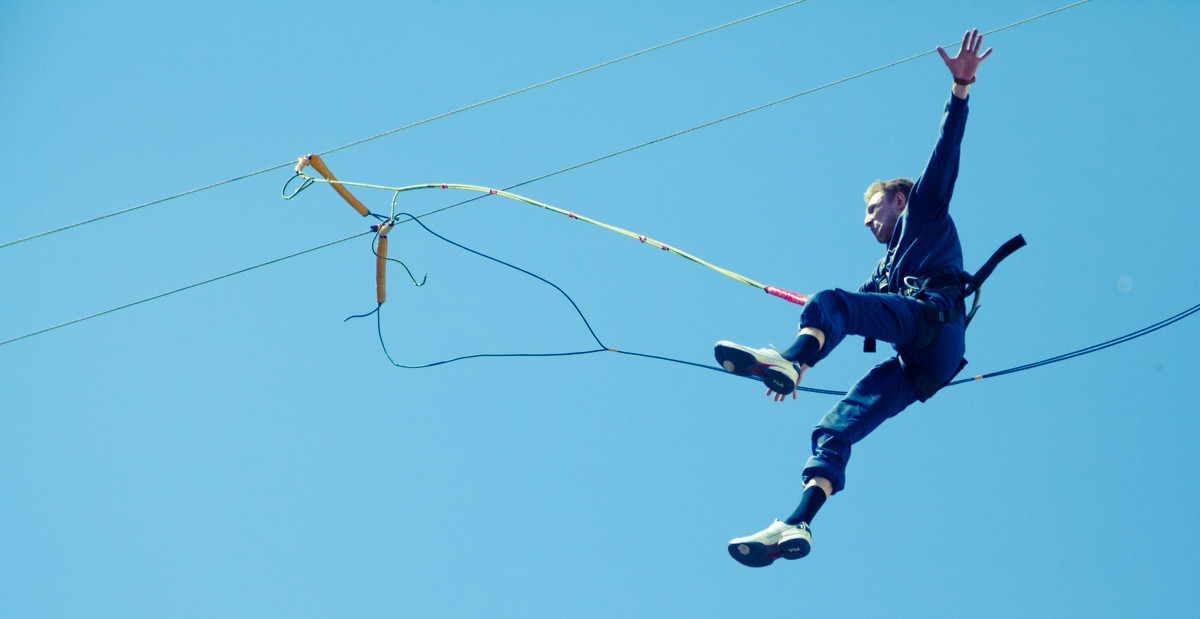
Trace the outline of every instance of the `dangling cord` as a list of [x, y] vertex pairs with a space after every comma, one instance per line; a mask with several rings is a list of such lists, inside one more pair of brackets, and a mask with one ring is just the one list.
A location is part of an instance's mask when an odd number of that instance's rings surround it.
[[603, 344], [574, 300], [561, 288], [552, 282], [534, 273], [455, 242], [433, 231], [414, 215], [407, 213], [395, 213], [394, 217], [404, 216], [438, 239], [468, 252], [528, 275], [550, 286], [560, 293], [571, 305], [599, 347], [591, 350], [560, 353], [524, 353], [478, 354], [469, 355], [422, 365], [405, 365], [396, 362], [387, 350], [383, 337], [379, 308], [372, 312], [377, 316], [377, 331], [386, 356], [393, 365], [400, 368], [415, 369], [431, 367], [466, 359], [500, 357], [547, 357], [580, 355], [614, 351]]
[[[396, 223], [394, 219], [390, 219], [383, 225], [374, 225], [370, 228], [377, 233], [372, 242], [372, 251], [378, 260], [397, 263], [403, 267], [415, 286], [419, 287], [425, 285], [427, 280], [428, 274], [424, 274], [422, 280], [418, 282], [411, 270], [404, 262], [397, 259], [388, 257], [387, 252], [387, 233]], [[377, 278], [382, 284], [382, 276], [380, 272]]]

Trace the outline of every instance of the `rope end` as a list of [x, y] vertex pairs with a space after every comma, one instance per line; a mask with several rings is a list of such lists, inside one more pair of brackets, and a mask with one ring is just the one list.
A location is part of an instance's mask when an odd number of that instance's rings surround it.
[[805, 305], [808, 300], [806, 296], [772, 286], [767, 286], [763, 289], [767, 293], [777, 297], [799, 305]]

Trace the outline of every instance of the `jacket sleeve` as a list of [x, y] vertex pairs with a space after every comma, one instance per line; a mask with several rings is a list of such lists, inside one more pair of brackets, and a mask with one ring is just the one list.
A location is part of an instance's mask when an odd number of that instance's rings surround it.
[[922, 227], [924, 223], [947, 215], [959, 167], [960, 149], [968, 113], [967, 100], [952, 96], [945, 106], [938, 140], [924, 171], [915, 183], [910, 194], [908, 207], [910, 224]]
[[872, 272], [870, 276], [858, 289], [858, 293], [875, 293], [880, 292], [878, 284], [883, 268], [883, 260], [880, 260]]

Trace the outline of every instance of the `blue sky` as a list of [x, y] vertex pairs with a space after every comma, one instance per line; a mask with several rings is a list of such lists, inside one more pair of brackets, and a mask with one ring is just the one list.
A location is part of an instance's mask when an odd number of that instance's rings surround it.
[[[777, 405], [753, 383], [690, 366], [610, 354], [548, 359], [472, 360], [425, 370], [395, 369], [382, 354], [373, 320], [342, 321], [375, 306], [368, 235], [0, 347], [0, 616], [724, 616], [1183, 616], [1200, 605], [1196, 437], [1200, 428], [1196, 317], [1110, 350], [1038, 369], [955, 387], [891, 420], [855, 448], [846, 487], [816, 518], [811, 556], [756, 571], [731, 561], [724, 544], [792, 511], [811, 428], [837, 398], [809, 394]], [[308, 2], [0, 2], [0, 244], [287, 163], [757, 13], [783, 2]], [[1088, 346], [1152, 324], [1200, 302], [1193, 195], [1200, 62], [1180, 28], [1200, 20], [1196, 3], [1098, 0], [985, 37], [996, 51], [979, 69], [952, 210], [971, 269], [1017, 232], [1030, 242], [994, 274], [968, 338], [969, 374], [996, 371]], [[951, 79], [934, 54], [519, 188], [520, 194], [659, 239], [759, 281], [807, 293], [861, 283], [881, 253], [862, 223], [861, 192], [872, 179], [919, 174], [931, 149]], [[341, 179], [393, 186], [440, 182], [510, 186], [958, 41], [967, 27], [992, 31], [1068, 2], [884, 2], [811, 0], [725, 29], [325, 156]], [[0, 249], [0, 342], [356, 235], [369, 225], [323, 185], [286, 202], [279, 195], [291, 172], [286, 167]], [[570, 294], [606, 346], [708, 364], [713, 341], [790, 344], [799, 309], [706, 269], [603, 230], [515, 202], [490, 197], [425, 218], [435, 232], [538, 273]], [[570, 304], [546, 285], [447, 245], [408, 224], [392, 233], [391, 253], [429, 281], [416, 289], [393, 267], [381, 327], [394, 359], [413, 364], [478, 353], [575, 351], [595, 346]], [[809, 386], [844, 390], [887, 353], [863, 354], [853, 338], [805, 378]], [[421, 214], [472, 196], [423, 191], [402, 196], [399, 208]], [[389, 193], [359, 191], [371, 210], [387, 212]]]

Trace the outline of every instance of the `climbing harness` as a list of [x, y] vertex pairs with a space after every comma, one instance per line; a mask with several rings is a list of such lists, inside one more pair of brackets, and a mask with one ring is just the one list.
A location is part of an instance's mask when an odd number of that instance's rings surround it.
[[[932, 345], [943, 325], [964, 316], [964, 329], [969, 325], [980, 306], [981, 286], [1001, 261], [1027, 244], [1022, 235], [1017, 235], [998, 248], [973, 277], [963, 273], [948, 272], [926, 277], [905, 277], [903, 294], [922, 300], [922, 314], [917, 326], [917, 334], [911, 346], [917, 349], [923, 349]], [[955, 378], [968, 363], [964, 357], [950, 379], [942, 381], [915, 361], [902, 355], [898, 355], [902, 367], [919, 400], [924, 402]], [[954, 301], [951, 310], [942, 310], [927, 301], [927, 291], [945, 291]], [[964, 299], [973, 294], [972, 309], [966, 313]], [[875, 348], [872, 340], [869, 347]]]

